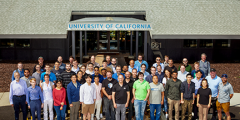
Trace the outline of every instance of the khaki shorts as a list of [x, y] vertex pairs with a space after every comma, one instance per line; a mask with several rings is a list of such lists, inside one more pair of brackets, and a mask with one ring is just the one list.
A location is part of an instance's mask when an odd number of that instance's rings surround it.
[[230, 104], [230, 102], [224, 103], [219, 103], [217, 100], [216, 104], [217, 110], [222, 110], [222, 108], [225, 113], [228, 112], [229, 112]]
[[82, 114], [87, 115], [85, 114], [91, 113], [89, 114], [94, 114], [95, 106], [95, 104], [84, 104], [83, 102], [82, 107]]

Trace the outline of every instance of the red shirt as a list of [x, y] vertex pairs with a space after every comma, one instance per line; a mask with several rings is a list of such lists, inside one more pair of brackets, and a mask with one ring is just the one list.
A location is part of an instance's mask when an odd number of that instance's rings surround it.
[[64, 105], [66, 105], [66, 91], [64, 87], [63, 87], [59, 90], [56, 89], [56, 87], [53, 91], [53, 94], [54, 106], [62, 106], [61, 103], [62, 102], [64, 102]]

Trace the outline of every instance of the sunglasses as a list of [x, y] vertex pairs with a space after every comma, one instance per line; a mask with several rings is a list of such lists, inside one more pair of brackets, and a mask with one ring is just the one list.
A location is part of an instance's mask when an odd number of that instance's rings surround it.
[[155, 59], [158, 61], [160, 61], [160, 59]]

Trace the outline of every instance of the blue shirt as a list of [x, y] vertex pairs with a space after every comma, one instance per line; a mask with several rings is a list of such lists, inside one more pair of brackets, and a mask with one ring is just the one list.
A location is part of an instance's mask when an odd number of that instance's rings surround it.
[[[99, 78], [99, 81], [101, 84], [104, 79], [104, 77], [100, 74], [98, 74]], [[94, 83], [94, 78], [95, 74], [92, 75], [92, 79], [91, 83]]]
[[[60, 70], [61, 68], [64, 72], [66, 70], [66, 66], [63, 62], [59, 67]], [[53, 68], [54, 70], [55, 68], [55, 64]]]
[[[195, 73], [196, 74], [195, 72], [197, 71], [193, 70], [192, 70], [191, 74], [193, 77], [194, 78], [196, 77]], [[201, 70], [199, 70], [203, 73], [202, 74], [201, 78], [204, 78], [205, 76], [204, 72]]]
[[19, 96], [26, 95], [26, 98], [28, 98], [27, 91], [27, 86], [26, 81], [20, 79], [18, 83], [16, 80], [15, 80], [11, 82], [10, 87], [9, 100], [10, 104], [13, 104], [13, 97], [14, 95]]
[[77, 85], [77, 86], [76, 88], [72, 82], [70, 82], [67, 86], [67, 95], [69, 103], [70, 104], [72, 104], [72, 102], [76, 102], [80, 100], [80, 98], [79, 93], [81, 84], [80, 83], [76, 81]]
[[[52, 82], [57, 80], [55, 74], [51, 72], [50, 71], [49, 78], [50, 76], [49, 81], [51, 81]], [[44, 77], [44, 76], [46, 73], [47, 72], [43, 72], [41, 75], [41, 79], [39, 79], [43, 82], [45, 82]]]
[[139, 72], [138, 66], [133, 65], [135, 66], [132, 68], [131, 68], [129, 64], [128, 69], [128, 70], [131, 74], [132, 72], [132, 70], [134, 69], [138, 70], [136, 71]]
[[[24, 72], [23, 68], [21, 72], [18, 68], [19, 75], [20, 73], [20, 78], [24, 76]], [[15, 80], [14, 73], [17, 71], [15, 70], [14, 69], [12, 76], [12, 81]]]
[[44, 102], [43, 95], [43, 94], [40, 87], [39, 86], [35, 86], [35, 88], [31, 88], [33, 87], [31, 86], [27, 88], [27, 92], [28, 98], [26, 98], [28, 105], [29, 107], [30, 105], [30, 100], [37, 100], [41, 99], [42, 103]]
[[219, 82], [219, 88], [218, 86], [219, 91], [219, 95], [218, 100], [219, 103], [225, 103], [230, 102], [230, 94], [234, 94], [232, 85], [229, 83], [228, 82], [224, 85], [223, 85], [222, 81], [220, 84]]
[[157, 72], [154, 74], [158, 76], [158, 82], [161, 83], [162, 83], [162, 81], [164, 77], [164, 72], [160, 72], [162, 73], [160, 74]]
[[[165, 67], [163, 63], [160, 63], [161, 68], [161, 72], [163, 72]], [[157, 70], [157, 65], [158, 67], [157, 63], [154, 63], [153, 65]]]
[[106, 65], [108, 66], [112, 65], [111, 61], [109, 64]]
[[146, 70], [143, 74], [144, 74], [144, 78], [142, 79], [146, 79], [147, 76], [150, 75]]
[[[116, 79], [118, 82], [118, 77], [117, 73], [114, 73], [112, 76], [112, 78]], [[123, 76], [125, 80], [125, 74], [124, 73], [120, 73], [123, 75]]]
[[211, 89], [212, 93], [212, 97], [217, 97], [218, 93], [218, 91], [219, 83], [222, 82], [221, 78], [217, 76], [213, 79], [212, 80], [211, 76], [207, 76], [206, 78], [208, 82], [209, 88]]
[[142, 60], [141, 64], [138, 60], [136, 61], [135, 62], [135, 66], [139, 67], [138, 68], [138, 71], [141, 71], [141, 65], [144, 64], [146, 65], [146, 69], [145, 70], [149, 69], [148, 68], [148, 63], [146, 61]]
[[191, 81], [195, 83], [195, 95], [197, 95], [197, 92], [198, 90], [201, 86], [202, 78], [199, 79], [201, 80], [197, 80], [197, 78], [193, 78], [195, 79], [191, 79], [193, 80]]

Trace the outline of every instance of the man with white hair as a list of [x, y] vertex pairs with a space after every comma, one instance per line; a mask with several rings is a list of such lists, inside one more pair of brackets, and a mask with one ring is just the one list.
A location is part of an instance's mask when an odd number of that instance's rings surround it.
[[199, 69], [203, 71], [205, 75], [206, 76], [210, 75], [210, 62], [206, 60], [207, 55], [204, 53], [202, 53], [201, 56], [201, 60], [199, 61], [200, 67], [199, 65]]
[[[96, 62], [95, 61], [95, 56], [93, 54], [90, 59], [90, 63], [94, 64], [93, 65], [93, 68], [96, 66], [100, 67], [100, 64]], [[88, 69], [88, 64], [87, 66], [87, 71]]]
[[20, 74], [20, 78], [24, 76], [24, 72], [23, 65], [21, 62], [19, 62], [17, 67], [19, 67], [17, 69], [13, 71], [12, 77], [12, 81], [14, 81], [15, 80], [14, 73], [17, 72]]

